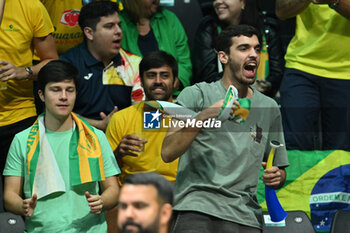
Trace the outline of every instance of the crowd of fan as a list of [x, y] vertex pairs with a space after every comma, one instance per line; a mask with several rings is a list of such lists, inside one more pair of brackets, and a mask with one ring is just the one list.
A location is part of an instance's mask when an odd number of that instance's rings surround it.
[[[107, 232], [127, 232], [189, 232], [261, 232], [262, 214], [256, 199], [256, 192], [260, 165], [265, 168], [262, 178], [264, 183], [277, 189], [283, 186], [286, 176], [285, 168], [289, 165], [286, 150], [350, 150], [350, 59], [348, 59], [350, 39], [350, 2], [345, 0], [328, 0], [298, 1], [276, 0], [276, 16], [282, 20], [296, 17], [296, 30], [285, 55], [280, 40], [277, 19], [262, 13], [256, 0], [214, 0], [212, 13], [203, 17], [196, 31], [192, 48], [189, 47], [186, 33], [177, 15], [160, 6], [160, 0], [69, 1], [31, 0], [0, 0], [0, 171], [4, 177], [4, 203], [7, 210], [26, 217], [26, 232]], [[232, 84], [237, 90], [238, 98], [230, 108], [229, 119], [224, 119], [220, 129], [207, 129], [192, 126], [167, 128], [163, 125], [148, 130], [144, 123], [147, 112], [164, 114], [166, 105], [175, 103], [196, 112], [194, 120], [205, 121], [218, 118], [223, 107], [226, 92]], [[266, 161], [271, 149], [270, 141], [277, 141], [287, 146], [276, 149], [274, 167], [266, 169]], [[234, 112], [245, 107], [242, 100], [249, 100], [248, 115], [240, 124], [234, 121]], [[176, 117], [161, 115], [163, 121], [180, 121]]]

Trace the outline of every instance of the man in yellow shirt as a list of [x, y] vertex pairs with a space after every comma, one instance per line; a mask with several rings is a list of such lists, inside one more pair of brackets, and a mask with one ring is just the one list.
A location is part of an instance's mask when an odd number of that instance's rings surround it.
[[[163, 140], [167, 132], [165, 128], [155, 129], [143, 129], [144, 113], [148, 111], [155, 111], [143, 102], [140, 102], [115, 113], [110, 120], [106, 131], [106, 135], [114, 153], [121, 171], [120, 179], [122, 183], [125, 177], [130, 174], [134, 174], [140, 172], [157, 172], [171, 182], [175, 182], [177, 172], [178, 160], [176, 160], [171, 163], [164, 163], [161, 157], [161, 148]], [[162, 51], [156, 51], [150, 53], [143, 58], [139, 66], [140, 79], [146, 96], [146, 100], [155, 100], [172, 101], [172, 94], [177, 84], [178, 66], [174, 57]], [[106, 213], [106, 217], [108, 224], [108, 229], [117, 229], [117, 223], [115, 220], [117, 216], [117, 207]], [[114, 232], [109, 230], [108, 232]]]
[[[143, 102], [133, 105], [114, 114], [109, 123], [106, 132], [107, 139], [110, 143], [122, 172], [120, 178], [122, 182], [125, 176], [139, 172], [151, 171], [159, 173], [173, 183], [176, 178], [178, 159], [171, 163], [164, 163], [160, 153], [163, 140], [167, 132], [162, 126], [158, 129], [145, 129], [143, 124], [146, 114], [154, 110]], [[144, 57], [139, 67], [141, 82], [145, 92], [146, 97], [146, 101], [153, 100], [159, 100], [172, 102], [172, 94], [178, 81], [177, 77], [178, 69], [177, 63], [174, 57], [162, 51], [151, 52], [151, 53]]]
[[[40, 69], [48, 62], [52, 59], [58, 59], [54, 41], [51, 35], [53, 28], [50, 18], [44, 6], [38, 1], [7, 0], [5, 4], [3, 19], [1, 24], [0, 37], [0, 130], [0, 170], [1, 174], [6, 160], [6, 156], [11, 142], [15, 134], [32, 125], [36, 117], [36, 111], [34, 103], [33, 90], [33, 80], [35, 80]], [[32, 65], [33, 51], [35, 49], [41, 61], [36, 65]]]
[[[287, 149], [310, 150], [318, 149], [329, 150], [337, 149], [350, 150], [350, 61], [349, 57], [350, 49], [350, 0], [315, 0], [311, 1], [299, 0], [276, 0], [276, 14], [281, 19], [296, 17], [296, 30], [295, 35], [290, 43], [285, 57], [286, 67], [280, 90], [281, 95], [282, 117]], [[322, 140], [315, 140], [319, 135], [319, 125], [322, 130]]]

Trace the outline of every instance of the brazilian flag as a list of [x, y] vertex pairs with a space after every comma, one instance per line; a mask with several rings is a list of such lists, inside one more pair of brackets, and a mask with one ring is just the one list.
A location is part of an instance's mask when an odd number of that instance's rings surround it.
[[[286, 183], [282, 189], [276, 190], [277, 196], [281, 204], [285, 211], [298, 210], [305, 211], [309, 216], [316, 231], [319, 232], [329, 232], [333, 215], [338, 209], [350, 209], [350, 152], [341, 150], [323, 151], [303, 151], [291, 150], [287, 152], [290, 165], [286, 170], [287, 174]], [[264, 183], [259, 179], [258, 190], [258, 200], [264, 211], [267, 210], [264, 193]]]

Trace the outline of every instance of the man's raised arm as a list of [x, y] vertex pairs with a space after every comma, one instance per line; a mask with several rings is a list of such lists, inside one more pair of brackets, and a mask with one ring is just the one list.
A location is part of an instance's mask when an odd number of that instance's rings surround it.
[[311, 2], [310, 0], [276, 0], [276, 7], [275, 12], [278, 18], [282, 20], [283, 20], [294, 17], [298, 14], [302, 12]]
[[[188, 127], [186, 128], [170, 128], [163, 142], [162, 146], [161, 155], [164, 162], [168, 163], [173, 161], [179, 157], [184, 154], [198, 134], [202, 128], [192, 127]], [[223, 104], [224, 100], [221, 100], [216, 103], [202, 111], [202, 112], [195, 117], [195, 121], [204, 121], [210, 118], [216, 118], [219, 114]]]

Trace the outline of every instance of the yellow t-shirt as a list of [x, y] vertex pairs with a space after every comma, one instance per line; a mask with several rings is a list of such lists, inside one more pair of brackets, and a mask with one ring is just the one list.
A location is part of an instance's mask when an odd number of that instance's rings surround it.
[[305, 10], [296, 17], [296, 33], [289, 45], [285, 59], [287, 68], [293, 68], [315, 75], [327, 78], [342, 79], [350, 79], [350, 61], [349, 57], [350, 49], [350, 21], [338, 13], [334, 10], [330, 9], [328, 5], [320, 5], [310, 4]]
[[[48, 35], [54, 30], [48, 14], [44, 6], [37, 0], [26, 1], [20, 0], [9, 0], [11, 1], [6, 1], [3, 18], [1, 25], [0, 36], [0, 60], [6, 60], [18, 67], [31, 66], [32, 64], [33, 50], [31, 46], [33, 37], [43, 37]], [[0, 90], [0, 126], [8, 125], [36, 115], [33, 93], [33, 81], [22, 80], [22, 81], [11, 80], [7, 82], [7, 88], [4, 90]]]
[[51, 18], [55, 30], [53, 35], [58, 53], [60, 55], [62, 54], [83, 41], [83, 33], [78, 23], [78, 19], [82, 5], [82, 0], [40, 0], [46, 8]]
[[136, 157], [132, 156], [125, 156], [122, 158], [121, 171], [122, 172], [120, 176], [122, 182], [127, 175], [139, 172], [156, 172], [162, 175], [171, 182], [175, 182], [178, 164], [178, 159], [170, 163], [163, 162], [161, 155], [161, 149], [163, 140], [168, 130], [162, 127], [159, 129], [143, 129], [143, 114], [144, 102], [140, 102], [114, 114], [109, 123], [106, 132], [106, 136], [114, 152], [124, 136], [130, 134], [135, 134], [139, 132], [143, 132], [143, 137], [148, 140], [144, 148], [144, 152], [140, 155]]

